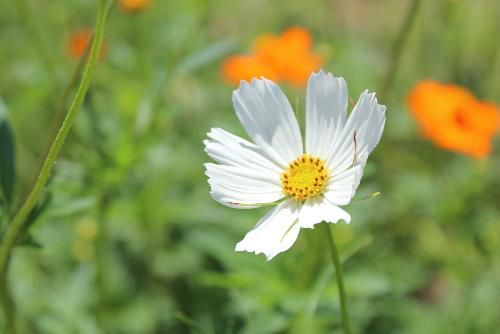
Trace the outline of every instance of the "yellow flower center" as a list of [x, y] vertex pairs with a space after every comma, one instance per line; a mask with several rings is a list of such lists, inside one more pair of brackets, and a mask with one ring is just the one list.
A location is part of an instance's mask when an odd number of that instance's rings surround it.
[[297, 200], [303, 201], [320, 194], [325, 187], [329, 177], [329, 172], [325, 166], [325, 161], [317, 157], [305, 154], [290, 163], [286, 172], [282, 174], [281, 178], [283, 191], [284, 193], [293, 197]]

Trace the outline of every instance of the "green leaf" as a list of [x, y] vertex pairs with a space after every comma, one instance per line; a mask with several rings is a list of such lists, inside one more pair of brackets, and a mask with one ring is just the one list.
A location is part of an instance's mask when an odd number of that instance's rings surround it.
[[30, 212], [23, 226], [23, 231], [28, 231], [31, 227], [37, 220], [42, 213], [48, 208], [52, 201], [52, 197], [51, 193], [47, 193], [40, 203]]
[[205, 48], [187, 57], [177, 66], [176, 70], [180, 73], [184, 73], [191, 72], [199, 68], [217, 60], [225, 55], [231, 51], [235, 46], [235, 41], [232, 39], [226, 39], [212, 44]]
[[0, 193], [7, 205], [11, 204], [15, 182], [16, 173], [15, 172], [15, 147], [13, 135], [7, 119], [7, 111], [5, 105], [1, 99], [0, 102]]
[[16, 246], [29, 247], [34, 248], [41, 249], [43, 246], [35, 240], [33, 238], [31, 234], [26, 234], [20, 238], [16, 243]]

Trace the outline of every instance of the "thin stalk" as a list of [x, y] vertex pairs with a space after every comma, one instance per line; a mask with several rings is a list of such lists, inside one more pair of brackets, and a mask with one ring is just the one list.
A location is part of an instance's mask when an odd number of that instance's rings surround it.
[[417, 14], [421, 0], [413, 0], [413, 1], [405, 19], [399, 31], [399, 33], [392, 47], [390, 57], [389, 66], [385, 76], [383, 79], [379, 93], [380, 99], [385, 99], [391, 88], [399, 67], [401, 56], [409, 34], [411, 30]]
[[[49, 139], [55, 137], [55, 136], [59, 130], [59, 126], [65, 118], [67, 106], [72, 92], [76, 87], [79, 83], [79, 79], [84, 65], [89, 53], [89, 48], [88, 46], [82, 58], [79, 60], [78, 64], [73, 73], [69, 83], [66, 88], [62, 96], [61, 102], [59, 107], [54, 116], [50, 126], [50, 130], [47, 131], [50, 135]], [[43, 165], [46, 157], [51, 147], [52, 143], [48, 140], [43, 143], [44, 147], [42, 152], [45, 153], [38, 158], [37, 164], [36, 173], [26, 188], [23, 190], [21, 199], [29, 195], [28, 191], [32, 190]]]
[[[81, 107], [90, 84], [97, 62], [104, 34], [107, 12], [107, 0], [100, 0], [97, 16], [95, 34], [87, 64], [86, 64], [79, 87], [59, 130], [51, 146], [36, 182], [27, 198], [7, 227], [5, 235], [0, 246], [0, 282], [6, 280], [11, 254], [14, 247], [23, 229], [23, 225], [29, 214], [36, 205], [44, 191], [44, 188], [67, 136]], [[4, 308], [5, 316], [14, 316], [8, 314], [8, 310]]]
[[325, 233], [327, 237], [328, 243], [330, 249], [332, 260], [335, 270], [337, 285], [339, 293], [342, 319], [342, 324], [343, 330], [345, 334], [351, 334], [352, 332], [348, 304], [348, 298], [345, 289], [344, 281], [343, 276], [343, 270], [339, 255], [338, 249], [333, 236], [333, 232], [329, 224], [323, 223], [325, 229]]
[[14, 303], [8, 287], [8, 283], [4, 276], [0, 280], [0, 301], [4, 313], [5, 327], [5, 332], [8, 334], [13, 334], [17, 333], [16, 325], [15, 320], [15, 305]]

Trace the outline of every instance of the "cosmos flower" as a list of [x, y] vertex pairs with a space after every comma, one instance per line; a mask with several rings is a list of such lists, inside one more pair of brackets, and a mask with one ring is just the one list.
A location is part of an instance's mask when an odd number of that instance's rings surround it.
[[261, 36], [256, 39], [254, 47], [254, 53], [250, 55], [239, 55], [228, 57], [223, 65], [222, 70], [224, 76], [227, 81], [236, 85], [242, 80], [250, 80], [255, 77], [263, 76], [271, 80], [288, 82], [293, 85], [297, 86], [301, 86], [305, 85], [311, 72], [318, 70], [323, 65], [323, 59], [312, 51], [312, 38], [310, 32], [302, 28], [295, 27], [287, 30], [280, 36], [266, 34]]
[[445, 84], [433, 81], [423, 81], [414, 88], [409, 95], [408, 102], [412, 113], [419, 123], [424, 136], [435, 142], [439, 147], [469, 155], [478, 158], [483, 158], [491, 152], [491, 141], [500, 128], [500, 115], [498, 107], [490, 103], [480, 101], [468, 90], [457, 85]]
[[150, 5], [151, 0], [120, 0], [120, 2], [121, 8], [125, 10], [125, 11], [134, 12], [144, 9]]
[[269, 205], [275, 205], [237, 245], [235, 250], [262, 253], [269, 259], [290, 248], [297, 238], [301, 228], [311, 228], [323, 221], [333, 223], [343, 220], [349, 224], [351, 217], [342, 207], [350, 202], [359, 184], [368, 156], [379, 142], [385, 123], [385, 106], [378, 104], [374, 93], [363, 92], [349, 117], [347, 113], [348, 94], [345, 80], [321, 71], [310, 76], [307, 89], [305, 148], [303, 143], [299, 125], [290, 104], [281, 89], [272, 81], [265, 79], [253, 79], [250, 83], [242, 81], [239, 89], [233, 92], [233, 103], [237, 116], [253, 142], [244, 139], [218, 128], [211, 129], [205, 142], [206, 152], [219, 164], [209, 163], [205, 164], [212, 197], [222, 204], [233, 208], [246, 209]]
[[263, 76], [271, 80], [276, 81], [280, 79], [280, 75], [260, 57], [255, 55], [239, 55], [227, 58], [223, 67], [223, 74], [227, 81], [231, 83], [238, 83], [242, 80], [250, 80], [255, 77]]
[[[89, 29], [82, 29], [77, 31], [72, 32], [70, 36], [68, 46], [69, 44], [69, 51], [71, 56], [75, 59], [80, 59], [84, 54], [88, 46], [91, 41], [92, 35], [92, 31]], [[105, 56], [107, 50], [107, 46], [105, 42], [103, 42], [100, 53], [99, 57], [102, 58]]]

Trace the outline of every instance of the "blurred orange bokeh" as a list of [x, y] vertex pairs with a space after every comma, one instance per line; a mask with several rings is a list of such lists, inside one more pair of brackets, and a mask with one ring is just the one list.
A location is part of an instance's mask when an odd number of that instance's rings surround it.
[[263, 76], [274, 81], [285, 81], [296, 86], [302, 86], [306, 84], [309, 76], [312, 72], [320, 69], [323, 64], [323, 58], [312, 51], [312, 37], [308, 30], [297, 27], [289, 29], [279, 36], [268, 34], [259, 36], [255, 41], [252, 55], [237, 55], [228, 57], [223, 65], [222, 70], [225, 79], [230, 83], [237, 85], [242, 80], [250, 80], [255, 77], [259, 77]]
[[424, 136], [432, 140], [439, 146], [446, 149], [462, 153], [478, 158], [486, 157], [491, 151], [491, 141], [500, 128], [500, 113], [498, 107], [491, 103], [479, 101], [470, 91], [457, 85], [440, 83], [435, 81], [422, 81], [410, 93], [408, 100], [411, 111], [421, 126]]
[[[76, 31], [72, 32], [69, 39], [69, 51], [71, 56], [76, 59], [80, 59], [84, 54], [86, 50], [87, 46], [91, 41], [92, 36], [92, 32], [89, 28]], [[107, 51], [107, 46], [105, 42], [102, 43], [100, 54], [100, 58], [104, 57]]]
[[120, 2], [121, 8], [127, 11], [138, 11], [143, 9], [149, 6], [151, 2], [151, 0], [120, 0]]

